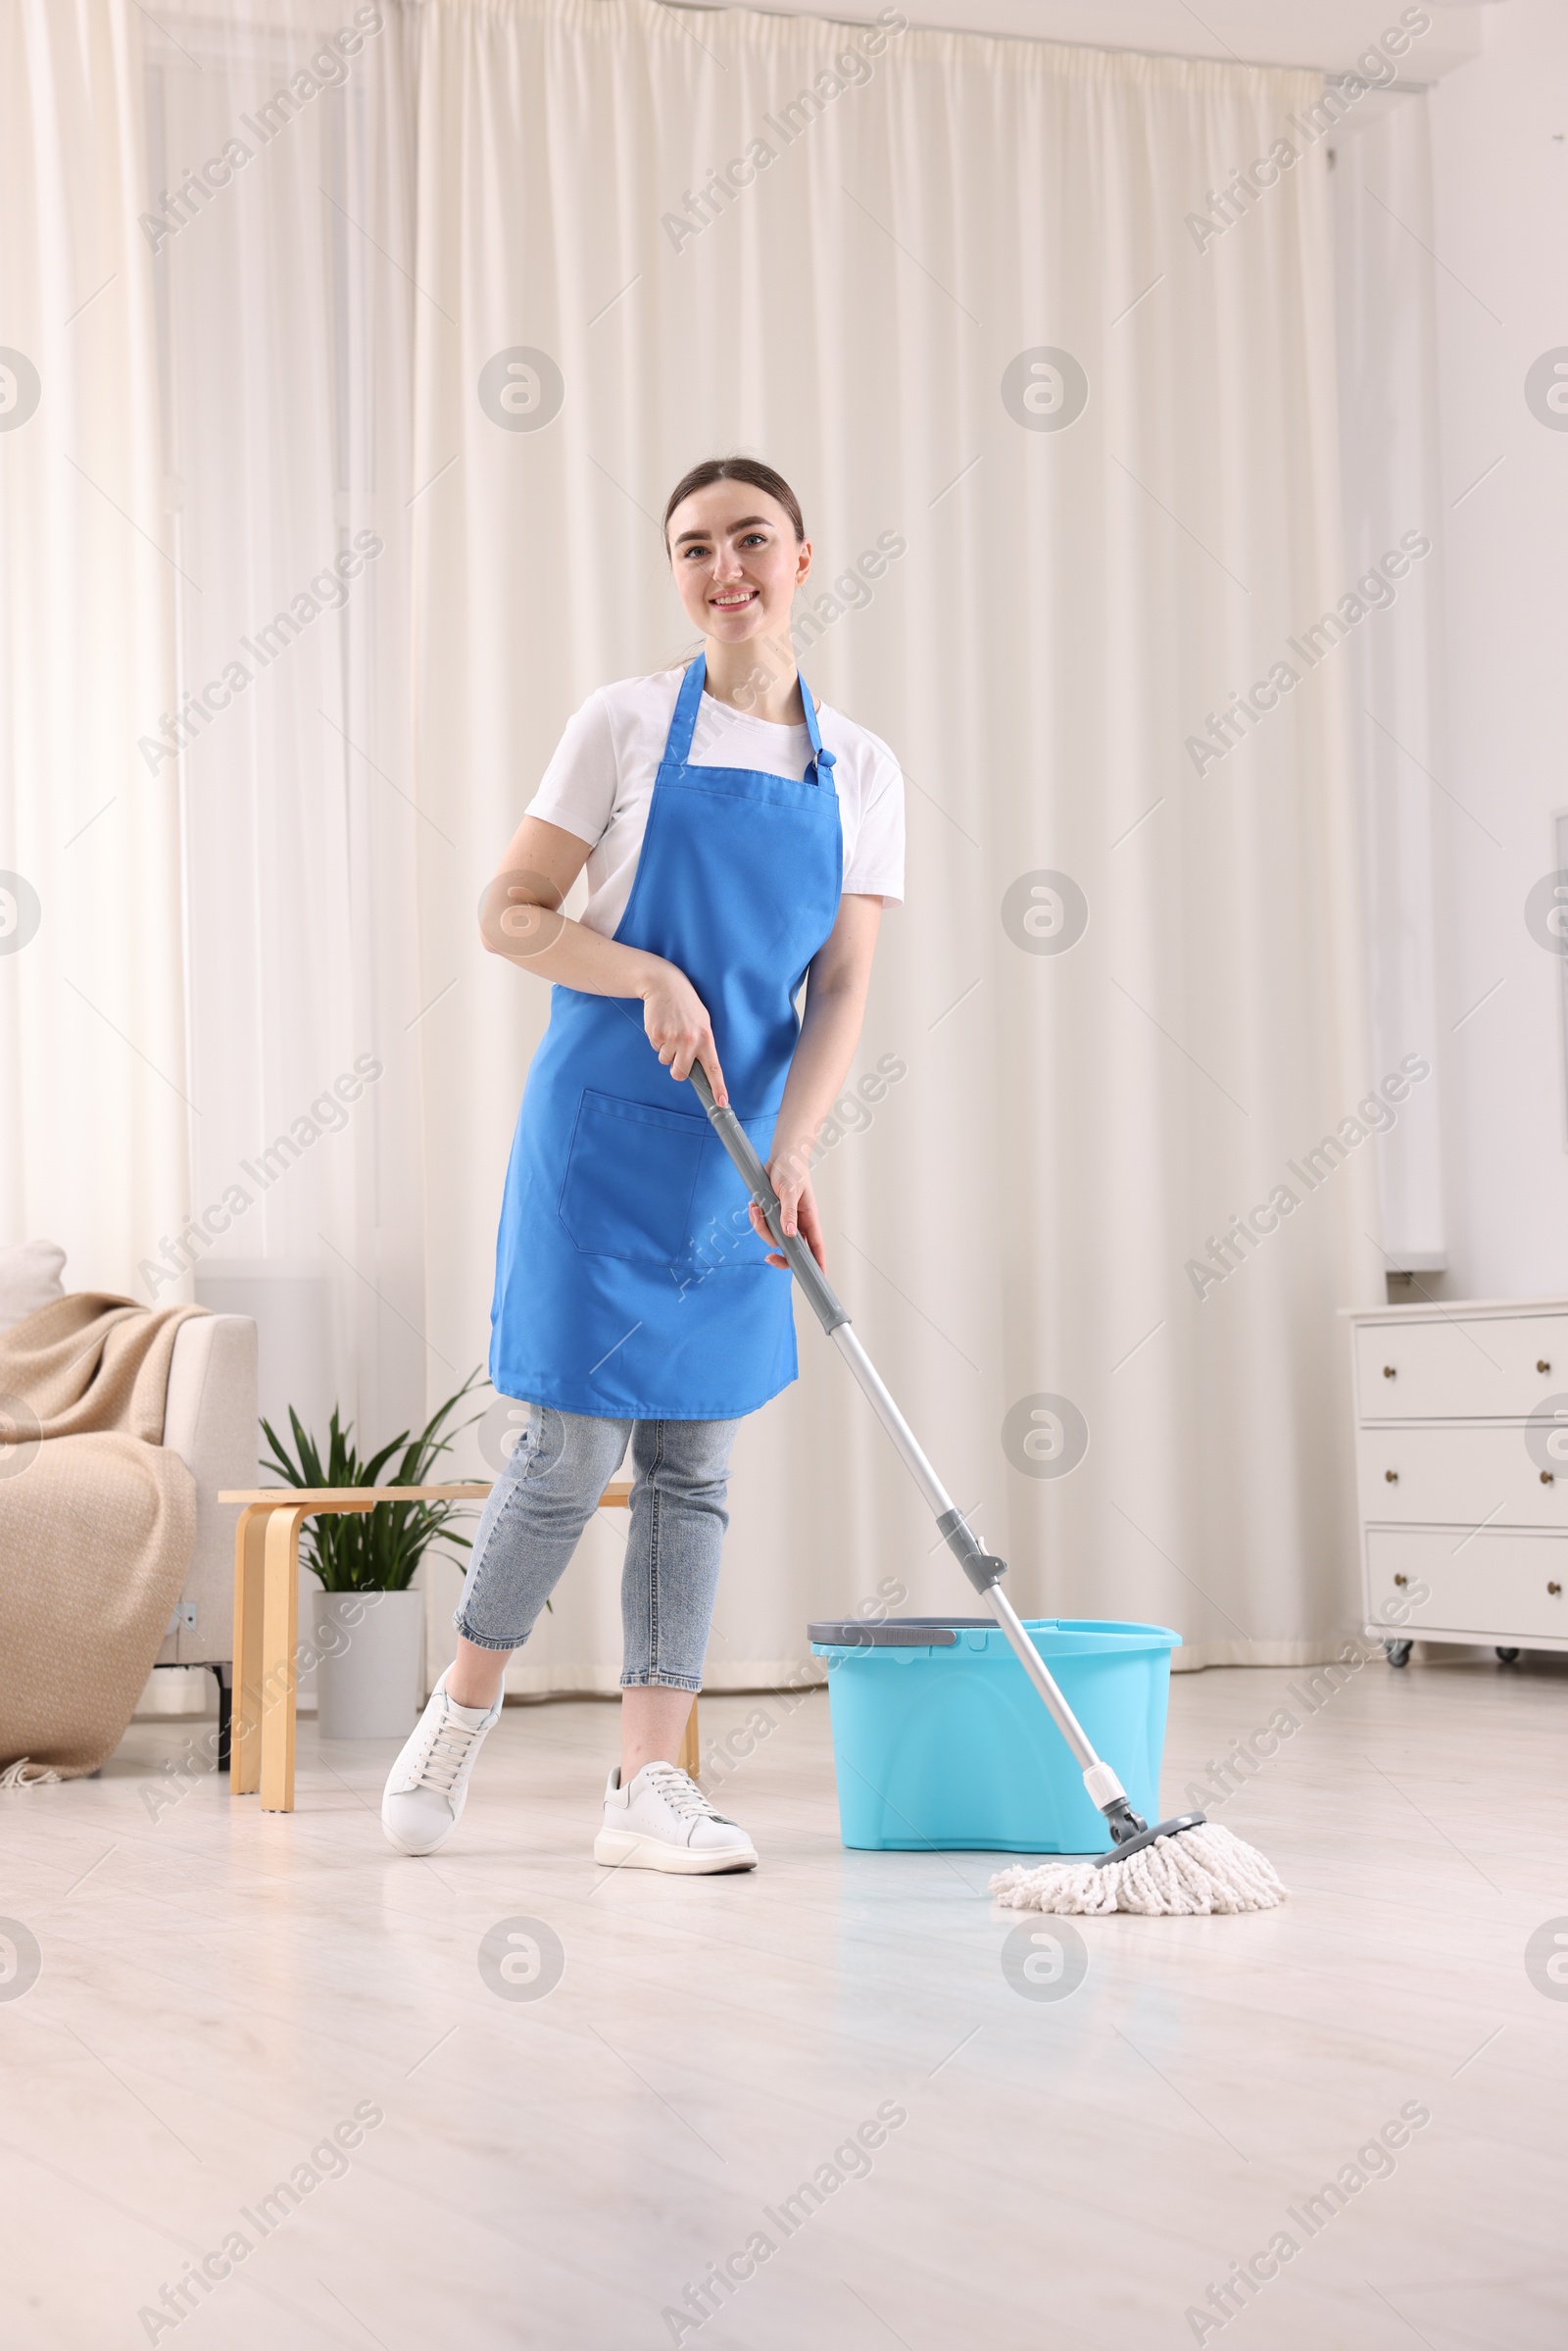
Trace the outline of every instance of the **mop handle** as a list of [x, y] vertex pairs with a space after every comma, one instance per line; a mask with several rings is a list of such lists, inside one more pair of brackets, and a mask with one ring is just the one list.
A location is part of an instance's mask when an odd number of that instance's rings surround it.
[[706, 1070], [694, 1061], [689, 1077], [713, 1128], [827, 1334], [846, 1360], [936, 1517], [938, 1529], [994, 1616], [1085, 1775], [1097, 1775], [1089, 1792], [1098, 1804], [1121, 1793], [1114, 1774], [1101, 1760], [999, 1584], [1006, 1571], [1005, 1561], [987, 1551], [948, 1494], [852, 1327], [851, 1320], [804, 1240], [783, 1233], [780, 1203], [764, 1167], [733, 1110], [715, 1103]]
[[798, 1234], [786, 1235], [782, 1227], [780, 1202], [763, 1166], [733, 1108], [716, 1104], [707, 1073], [700, 1063], [693, 1062], [689, 1079], [710, 1120], [764, 1220], [775, 1244], [787, 1260], [819, 1322], [829, 1336], [851, 1319], [827, 1281], [809, 1248]]

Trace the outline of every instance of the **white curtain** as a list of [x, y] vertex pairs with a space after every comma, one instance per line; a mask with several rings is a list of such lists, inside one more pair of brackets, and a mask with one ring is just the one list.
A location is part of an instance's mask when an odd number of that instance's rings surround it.
[[[1366, 563], [1343, 552], [1327, 151], [1313, 76], [613, 0], [172, 0], [155, 12], [18, 0], [3, 99], [10, 154], [34, 163], [38, 218], [0, 229], [44, 399], [0, 440], [13, 602], [3, 868], [32, 876], [44, 924], [0, 964], [10, 1229], [64, 1239], [73, 1279], [232, 1304], [276, 1294], [294, 1380], [381, 1439], [451, 1391], [486, 1350], [494, 1229], [508, 1144], [546, 992], [478, 952], [475, 902], [571, 710], [595, 686], [686, 650], [656, 519], [676, 474], [711, 450], [752, 448], [796, 481], [817, 549], [803, 665], [815, 690], [892, 742], [908, 775], [908, 904], [887, 920], [858, 1074], [898, 1071], [878, 1100], [850, 1108], [818, 1173], [836, 1284], [958, 1499], [1012, 1564], [1023, 1608], [1173, 1623], [1190, 1663], [1317, 1657], [1356, 1613], [1340, 1308], [1382, 1296], [1373, 1154], [1354, 1110], [1385, 1073], [1367, 1040], [1347, 704], [1362, 641], [1293, 654]], [[746, 1687], [793, 1670], [809, 1616], [966, 1600], [886, 1443], [808, 1319], [799, 1386], [743, 1428], [710, 1686]], [[617, 1523], [605, 1513], [513, 1681], [520, 1690], [612, 1689], [618, 1671]], [[1232, 1224], [1289, 1189], [1298, 1202], [1266, 1233]], [[1343, 1163], [1313, 1182], [1290, 1172], [1329, 1135]], [[456, 1575], [431, 1579], [437, 1666]], [[1285, 139], [1298, 160], [1233, 191]], [[496, 1423], [459, 1465], [496, 1466]]]
[[141, 17], [128, 6], [0, 11], [0, 127], [9, 192], [0, 209], [0, 1233], [9, 1242], [47, 1237], [66, 1247], [74, 1287], [124, 1291], [184, 1190], [193, 1091], [186, 1050], [178, 778], [152, 780], [136, 754], [137, 736], [169, 707], [173, 693], [175, 559], [163, 495], [151, 255], [138, 230]]
[[[1328, 176], [1312, 76], [898, 30], [880, 44], [840, 25], [609, 0], [430, 0], [420, 58], [416, 555], [417, 775], [459, 849], [421, 858], [423, 998], [451, 989], [424, 1028], [430, 1333], [452, 1360], [471, 1354], [488, 1310], [493, 1224], [523, 1073], [546, 1017], [545, 990], [475, 953], [472, 905], [573, 707], [599, 682], [666, 662], [683, 645], [656, 519], [679, 471], [716, 449], [759, 451], [796, 482], [818, 552], [812, 686], [894, 744], [909, 775], [908, 905], [886, 923], [859, 1068], [890, 1054], [905, 1073], [819, 1169], [835, 1282], [958, 1498], [1012, 1563], [1024, 1607], [1158, 1619], [1184, 1630], [1188, 1663], [1315, 1657], [1356, 1610], [1339, 1308], [1381, 1297], [1371, 1153], [1353, 1110], [1377, 1079], [1365, 1038], [1344, 660], [1293, 658], [1288, 643], [1343, 598]], [[801, 1659], [808, 1617], [852, 1611], [892, 1581], [919, 1610], [964, 1598], [892, 1452], [806, 1318], [801, 1384], [742, 1430], [710, 1686], [765, 1681]], [[604, 1522], [514, 1678], [520, 1688], [613, 1686], [615, 1534]], [[1207, 721], [1283, 661], [1300, 680], [1227, 741]], [[1209, 196], [1286, 137], [1299, 158], [1227, 217]], [[1300, 1200], [1272, 1232], [1212, 1260], [1209, 1244], [1282, 1187]], [[1343, 1163], [1310, 1190], [1285, 1164], [1343, 1131]], [[509, 416], [488, 387], [511, 367], [522, 393]]]
[[142, 1294], [258, 1311], [264, 1338], [264, 1410], [292, 1401], [318, 1426], [334, 1400], [368, 1439], [424, 1417], [426, 1389], [449, 1394], [463, 1372], [428, 1360], [424, 1343], [416, 954], [417, 857], [452, 854], [441, 822], [417, 811], [410, 752], [408, 649], [413, 277], [413, 17], [390, 3], [354, 9], [333, 0], [205, 0], [157, 12], [146, 58], [147, 226], [157, 294], [172, 537], [178, 554], [182, 695], [206, 696], [207, 717], [184, 701], [186, 741], [150, 744], [148, 793], [183, 791], [192, 987], [188, 1029], [195, 1119], [186, 1202], [198, 1226], [142, 1271]]
[[1433, 830], [1434, 794], [1442, 795], [1472, 853], [1496, 841], [1489, 811], [1450, 784], [1443, 703], [1442, 574], [1446, 529], [1437, 395], [1436, 272], [1429, 110], [1425, 92], [1355, 109], [1337, 128], [1334, 191], [1342, 427], [1342, 482], [1348, 565], [1357, 576], [1407, 529], [1431, 538], [1434, 551], [1399, 583], [1396, 596], [1348, 646], [1352, 738], [1361, 810], [1361, 855], [1367, 908], [1369, 1017], [1380, 1068], [1416, 1050], [1435, 1066], [1380, 1149], [1379, 1236], [1389, 1270], [1416, 1276], [1415, 1298], [1430, 1295], [1424, 1275], [1446, 1266], [1447, 1231], [1442, 1178], [1440, 1062], [1447, 1038], [1438, 1031]]

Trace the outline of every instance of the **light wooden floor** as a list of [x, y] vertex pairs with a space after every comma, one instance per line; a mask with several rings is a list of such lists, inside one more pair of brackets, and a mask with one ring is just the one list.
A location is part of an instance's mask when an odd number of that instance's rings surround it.
[[[209, 1779], [153, 1820], [143, 1796], [192, 1726], [138, 1724], [100, 1780], [0, 1798], [8, 1869], [0, 1908], [37, 1935], [43, 1974], [25, 1997], [0, 2001], [0, 2206], [6, 2219], [4, 2351], [97, 2351], [177, 2338], [181, 2351], [484, 2351], [506, 2345], [642, 2351], [678, 2340], [730, 2351], [992, 2351], [1133, 2350], [1199, 2339], [1186, 2309], [1283, 2229], [1302, 2248], [1244, 2310], [1200, 2338], [1266, 2351], [1556, 2351], [1568, 2338], [1568, 2005], [1534, 1988], [1523, 1962], [1531, 1932], [1567, 1909], [1568, 1670], [1545, 1660], [1364, 1669], [1221, 1815], [1276, 1858], [1295, 1894], [1283, 1911], [1243, 1921], [1084, 1922], [1089, 1975], [1065, 2000], [1023, 1998], [999, 1961], [1015, 1920], [986, 1898], [986, 1857], [848, 1855], [837, 1843], [825, 1701], [705, 1700], [708, 1741], [763, 1705], [778, 1722], [725, 1789], [764, 1856], [755, 1877], [689, 1882], [595, 1870], [589, 1851], [614, 1714], [592, 1702], [510, 1709], [488, 1745], [458, 1841], [430, 1863], [394, 1856], [374, 1815], [390, 1748], [319, 1748], [302, 1724], [298, 1813], [267, 1817]], [[1176, 1680], [1166, 1803], [1200, 1764], [1269, 1718], [1290, 1674], [1225, 1671]], [[517, 1916], [543, 1921], [564, 1948], [564, 1977], [544, 1999], [501, 1998], [477, 1963], [485, 1933]], [[1432, 2120], [1315, 2237], [1288, 2216], [1411, 2101]], [[767, 2216], [882, 2107], [907, 2120], [791, 2234]], [[364, 2101], [385, 2119], [264, 2238], [254, 2209]], [[237, 2229], [254, 2250], [175, 2327], [137, 2313]], [[777, 2249], [703, 2325], [662, 2315], [760, 2229]]]

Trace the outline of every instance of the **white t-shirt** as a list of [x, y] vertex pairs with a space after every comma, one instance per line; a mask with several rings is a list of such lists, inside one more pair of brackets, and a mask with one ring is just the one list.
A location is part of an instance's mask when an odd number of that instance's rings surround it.
[[[677, 670], [624, 680], [597, 690], [571, 717], [527, 812], [590, 844], [586, 874], [590, 897], [580, 920], [606, 936], [614, 934], [626, 906], [643, 841], [657, 774], [684, 672]], [[832, 779], [838, 798], [843, 841], [843, 891], [902, 903], [904, 884], [903, 780], [897, 759], [886, 743], [823, 704], [816, 714], [824, 748], [835, 756]], [[755, 770], [802, 779], [811, 757], [807, 726], [776, 724], [734, 710], [706, 693], [700, 699], [690, 763]]]

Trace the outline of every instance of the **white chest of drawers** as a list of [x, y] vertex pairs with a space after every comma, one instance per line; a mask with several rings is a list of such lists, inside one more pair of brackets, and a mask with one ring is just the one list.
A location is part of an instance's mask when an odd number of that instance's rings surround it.
[[1511, 1655], [1524, 1646], [1568, 1651], [1568, 1298], [1526, 1302], [1425, 1304], [1350, 1313], [1359, 1518], [1366, 1632], [1388, 1642], [1391, 1662], [1404, 1664], [1411, 1640], [1493, 1645]]

